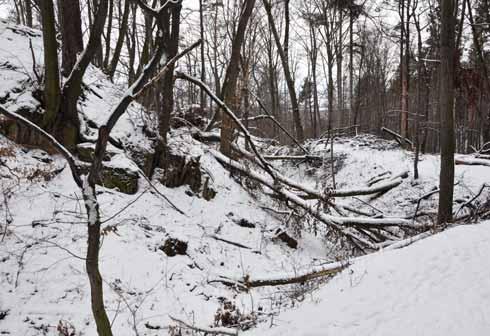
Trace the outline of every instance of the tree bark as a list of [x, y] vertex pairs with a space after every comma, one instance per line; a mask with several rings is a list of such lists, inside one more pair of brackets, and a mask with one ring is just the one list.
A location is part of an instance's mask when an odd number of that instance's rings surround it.
[[[169, 69], [163, 77], [161, 83], [161, 91], [162, 95], [161, 108], [159, 115], [159, 133], [162, 140], [166, 143], [166, 137], [169, 129], [170, 117], [174, 107], [174, 72], [175, 64], [170, 64]], [[171, 6], [166, 12], [162, 13], [162, 19], [164, 27], [165, 28], [163, 33], [164, 45], [168, 59], [170, 59], [177, 55], [180, 32], [180, 16], [182, 5], [177, 3], [175, 6]]]
[[85, 49], [74, 65], [72, 70], [62, 89], [61, 117], [57, 126], [57, 136], [62, 139], [65, 145], [69, 147], [73, 147], [78, 143], [80, 135], [80, 122], [79, 122], [77, 105], [81, 90], [83, 77], [90, 63], [93, 59], [97, 51], [101, 45], [101, 38], [104, 27], [108, 9], [108, 5], [107, 1], [101, 1], [97, 8], [98, 8], [87, 45]]
[[81, 13], [79, 0], [58, 0], [58, 6], [60, 14], [60, 22], [62, 41], [62, 72], [63, 76], [68, 77], [77, 61], [78, 54], [82, 52], [83, 48], [83, 38], [81, 24]]
[[[232, 42], [232, 48], [230, 60], [226, 73], [221, 92], [221, 98], [225, 104], [235, 110], [239, 103], [236, 98], [237, 84], [239, 72], [240, 56], [241, 48], [244, 40], [247, 27], [255, 4], [255, 0], [246, 0], [244, 7], [241, 13], [237, 29]], [[233, 135], [235, 127], [234, 122], [227, 114], [222, 114], [221, 138], [220, 149], [222, 153], [230, 157], [232, 153], [232, 147]]]
[[438, 223], [441, 224], [447, 223], [452, 221], [452, 216], [454, 181], [454, 158], [455, 144], [454, 121], [453, 111], [454, 99], [454, 65], [455, 43], [455, 33], [454, 0], [441, 0], [441, 17], [440, 50], [441, 57], [440, 68], [440, 135], [441, 157], [440, 182], [440, 194], [438, 212]]
[[45, 0], [40, 2], [41, 17], [43, 33], [44, 55], [45, 64], [44, 71], [45, 84], [44, 87], [45, 113], [43, 119], [43, 127], [48, 128], [48, 129], [53, 127], [57, 116], [61, 97], [58, 59], [56, 35], [54, 6], [52, 0]]
[[108, 74], [112, 82], [114, 80], [114, 76], [119, 62], [121, 53], [126, 35], [128, 27], [129, 16], [130, 10], [130, 0], [125, 0], [124, 9], [122, 14], [122, 18], [119, 29], [119, 33], [118, 38], [108, 70]]

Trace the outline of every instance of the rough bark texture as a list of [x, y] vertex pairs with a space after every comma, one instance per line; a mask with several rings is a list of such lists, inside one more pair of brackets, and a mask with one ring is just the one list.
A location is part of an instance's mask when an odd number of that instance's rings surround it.
[[77, 61], [77, 56], [83, 49], [83, 38], [81, 24], [81, 13], [79, 0], [58, 0], [58, 4], [60, 13], [60, 23], [62, 39], [62, 72], [65, 77], [69, 76], [69, 75]]
[[48, 128], [52, 127], [56, 118], [60, 101], [61, 94], [60, 91], [59, 68], [57, 53], [57, 47], [54, 9], [52, 0], [45, 0], [40, 3], [41, 16], [43, 33], [44, 55], [45, 62], [44, 75], [44, 101], [45, 113], [43, 122], [43, 126]]
[[[245, 33], [255, 4], [255, 0], [247, 0], [241, 13], [241, 14], [236, 32], [232, 42], [232, 49], [230, 61], [226, 73], [225, 78], [221, 92], [221, 98], [225, 104], [235, 110], [239, 103], [236, 98], [237, 84], [239, 72], [240, 56], [241, 47], [245, 38]], [[231, 156], [232, 152], [232, 147], [233, 135], [235, 127], [233, 120], [228, 115], [223, 113], [222, 119], [220, 151], [227, 156]]]
[[454, 122], [453, 112], [454, 98], [454, 57], [455, 31], [454, 0], [441, 0], [441, 24], [440, 47], [441, 56], [440, 73], [440, 121], [441, 125], [440, 133], [441, 155], [440, 186], [440, 193], [438, 215], [438, 223], [441, 224], [451, 222], [452, 218], [452, 209], [454, 182], [454, 155], [455, 145]]
[[[100, 229], [101, 225], [99, 207], [96, 201], [95, 185], [92, 185], [84, 191], [84, 197], [88, 218], [88, 246], [86, 258], [86, 269], [90, 284], [91, 292], [91, 306], [97, 328], [97, 332], [99, 336], [112, 336], [111, 325], [104, 306], [103, 285], [99, 267], [100, 237]], [[92, 194], [85, 194], [89, 192]]]
[[[161, 90], [162, 94], [161, 109], [159, 116], [159, 131], [161, 139], [166, 143], [166, 137], [169, 129], [170, 117], [174, 107], [174, 80], [173, 75], [175, 66], [174, 62], [168, 66], [168, 70], [161, 80]], [[164, 47], [169, 60], [177, 55], [180, 31], [180, 15], [182, 7], [181, 3], [171, 7], [162, 15], [163, 24], [165, 29], [163, 33]]]
[[101, 1], [98, 7], [97, 12], [90, 34], [89, 40], [85, 49], [74, 66], [62, 90], [62, 101], [59, 121], [57, 127], [57, 137], [63, 139], [63, 143], [70, 148], [74, 147], [79, 141], [79, 131], [80, 125], [78, 117], [77, 103], [80, 95], [83, 77], [90, 63], [94, 57], [101, 44], [101, 38], [107, 16], [108, 6], [107, 1]]

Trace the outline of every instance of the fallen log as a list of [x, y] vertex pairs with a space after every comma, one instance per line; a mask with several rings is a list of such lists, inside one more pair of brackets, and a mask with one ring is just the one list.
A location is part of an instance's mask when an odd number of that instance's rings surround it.
[[431, 231], [427, 231], [422, 233], [403, 240], [394, 243], [384, 248], [384, 250], [390, 250], [399, 249], [407, 246], [410, 245], [415, 242], [421, 240], [430, 236], [433, 234]]
[[[397, 176], [397, 178], [384, 182], [372, 187], [352, 189], [327, 190], [325, 193], [326, 197], [345, 197], [366, 195], [377, 194], [377, 193], [386, 192], [398, 186], [403, 182], [403, 178]], [[318, 192], [315, 194], [310, 194], [304, 199], [320, 199]]]
[[182, 326], [188, 329], [207, 334], [217, 335], [221, 335], [238, 336], [238, 329], [227, 328], [223, 327], [204, 327], [200, 326], [192, 325], [182, 320], [169, 315], [169, 318], [175, 322], [179, 323]]
[[406, 144], [410, 145], [410, 147], [413, 147], [413, 143], [412, 141], [389, 129], [385, 127], [382, 127], [381, 130], [386, 133], [387, 133], [393, 137], [400, 145], [401, 147], [405, 147], [405, 143]]
[[269, 286], [275, 286], [292, 284], [303, 283], [322, 277], [334, 275], [341, 271], [351, 264], [348, 262], [334, 262], [326, 265], [314, 267], [314, 268], [300, 274], [296, 274], [273, 276], [267, 277], [260, 279], [252, 279], [247, 275], [243, 280], [239, 280], [247, 289], [253, 288]]
[[458, 165], [475, 165], [486, 166], [490, 167], [490, 160], [485, 159], [473, 158], [466, 158], [458, 157], [460, 158], [455, 158], [455, 164]]
[[277, 193], [283, 198], [308, 212], [314, 217], [325, 224], [337, 230], [343, 234], [362, 243], [367, 247], [372, 248], [376, 245], [361, 237], [355, 232], [348, 230], [345, 226], [357, 226], [365, 228], [380, 228], [388, 226], [393, 226], [404, 227], [414, 229], [418, 229], [425, 228], [425, 225], [420, 225], [405, 219], [399, 218], [374, 218], [352, 217], [344, 217], [327, 215], [320, 211], [314, 206], [277, 183], [277, 181], [281, 181], [286, 178], [278, 174], [276, 183], [267, 179], [262, 175], [255, 173], [239, 163], [214, 150], [210, 150], [211, 154], [219, 161], [235, 169], [266, 186]]
[[296, 156], [289, 156], [285, 155], [287, 156], [264, 156], [264, 159], [270, 161], [278, 161], [282, 160], [285, 161], [289, 160], [294, 161], [320, 161], [323, 159], [319, 156], [308, 155]]
[[[365, 257], [363, 256], [352, 259], [329, 263], [325, 265], [313, 267], [313, 268], [300, 273], [288, 274], [282, 274], [259, 278], [251, 278], [249, 274], [242, 279], [237, 279], [232, 277], [222, 276], [217, 279], [211, 280], [208, 283], [221, 283], [228, 286], [235, 286], [245, 290], [258, 287], [275, 286], [303, 283], [319, 278], [327, 276], [332, 276], [340, 272], [353, 264], [357, 259]], [[428, 237], [433, 234], [430, 230], [400, 241], [394, 242], [389, 242], [389, 245], [385, 244], [378, 244], [380, 248], [380, 252], [398, 249], [405, 247], [413, 243]]]
[[[289, 186], [299, 190], [305, 193], [304, 199], [319, 199], [328, 202], [333, 197], [341, 197], [356, 196], [374, 194], [387, 191], [397, 186], [402, 183], [402, 179], [408, 177], [408, 172], [404, 171], [394, 176], [387, 182], [370, 188], [366, 188], [339, 190], [330, 190], [323, 192], [304, 186], [295, 181], [288, 178], [276, 171], [275, 174], [276, 179], [284, 183]], [[261, 163], [256, 160], [253, 154], [241, 148], [234, 146], [234, 149], [249, 159], [261, 166]]]

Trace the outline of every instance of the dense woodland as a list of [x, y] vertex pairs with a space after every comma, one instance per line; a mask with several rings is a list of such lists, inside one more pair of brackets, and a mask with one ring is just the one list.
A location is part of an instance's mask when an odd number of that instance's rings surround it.
[[[367, 133], [396, 141], [403, 149], [413, 153], [414, 180], [418, 177], [418, 156], [427, 153], [441, 153], [441, 162], [437, 224], [444, 225], [453, 221], [454, 155], [474, 153], [477, 159], [465, 163], [488, 165], [488, 144], [490, 140], [490, 0], [121, 0], [3, 0], [7, 20], [42, 32], [44, 66], [39, 66], [33, 50], [32, 86], [44, 112], [38, 115], [0, 107], [0, 113], [20, 124], [25, 131], [14, 133], [13, 140], [61, 153], [70, 167], [74, 180], [82, 192], [88, 220], [88, 245], [86, 265], [91, 287], [92, 309], [99, 335], [112, 335], [111, 324], [105, 309], [99, 263], [99, 253], [102, 223], [96, 190], [109, 146], [121, 147], [110, 133], [133, 102], [144, 106], [145, 135], [152, 139], [154, 155], [143, 170], [150, 179], [158, 169], [167, 169], [175, 158], [168, 152], [169, 130], [176, 125], [190, 125], [194, 130], [193, 136], [209, 142], [219, 142], [219, 152], [214, 153], [217, 160], [276, 192], [282, 200], [306, 212], [318, 221], [330, 225], [361, 251], [373, 250], [392, 238], [392, 232], [372, 233], [373, 228], [387, 225], [419, 230], [424, 224], [409, 220], [398, 218], [377, 219], [373, 217], [340, 221], [307, 204], [305, 200], [317, 199], [335, 208], [332, 198], [381, 192], [400, 184], [402, 176], [394, 176], [380, 188], [344, 192], [336, 188], [333, 164], [330, 193], [317, 192], [287, 179], [270, 166], [269, 161], [275, 159], [258, 148], [258, 138], [274, 139], [274, 144], [289, 145], [298, 149], [297, 155], [287, 155], [288, 160], [315, 160], [304, 144], [325, 139], [333, 144], [335, 138]], [[79, 108], [91, 87], [83, 79], [90, 67], [97, 67], [113, 84], [128, 89], [103, 126], [99, 127], [90, 163], [80, 164], [77, 145], [88, 141]], [[262, 169], [263, 175], [255, 175], [239, 163], [245, 157]], [[285, 187], [300, 190], [300, 198]], [[350, 226], [348, 231], [340, 222]]]

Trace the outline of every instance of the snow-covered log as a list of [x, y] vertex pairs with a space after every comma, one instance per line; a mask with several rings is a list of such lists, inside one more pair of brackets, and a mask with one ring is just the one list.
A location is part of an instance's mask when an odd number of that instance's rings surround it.
[[256, 278], [252, 278], [248, 275], [241, 279], [234, 279], [226, 277], [222, 277], [214, 282], [220, 282], [228, 284], [238, 283], [247, 289], [260, 287], [285, 285], [303, 283], [322, 277], [334, 275], [350, 265], [350, 263], [346, 261], [339, 262], [335, 262], [324, 265], [313, 267], [305, 271], [297, 273], [284, 274], [280, 274]]
[[[277, 172], [275, 174], [276, 179], [306, 194], [307, 195], [301, 198], [307, 199], [319, 199], [325, 201], [329, 201], [330, 198], [335, 197], [342, 197], [357, 196], [375, 194], [388, 191], [393, 188], [401, 184], [404, 178], [408, 177], [408, 171], [403, 171], [391, 177], [388, 181], [373, 186], [365, 188], [330, 190], [326, 192], [322, 192], [315, 189], [310, 188], [284, 176]], [[234, 148], [247, 158], [252, 160], [261, 166], [259, 162], [256, 161], [251, 153], [239, 147], [235, 146]]]
[[[400, 185], [403, 181], [402, 177], [397, 177], [371, 187], [364, 188], [344, 189], [330, 190], [325, 193], [327, 197], [343, 197], [356, 196], [376, 194], [381, 192], [385, 192], [390, 190]], [[309, 194], [308, 199], [319, 199], [320, 194], [317, 192], [314, 194]]]
[[[210, 150], [211, 154], [219, 161], [241, 172], [251, 178], [261, 183], [277, 193], [282, 197], [288, 201], [303, 209], [320, 221], [348, 237], [356, 240], [366, 247], [374, 249], [377, 249], [376, 245], [362, 237], [355, 231], [349, 230], [348, 226], [368, 228], [381, 228], [389, 226], [393, 226], [404, 227], [414, 229], [420, 229], [425, 228], [425, 225], [421, 225], [402, 218], [378, 218], [348, 217], [334, 216], [328, 215], [322, 212], [316, 207], [276, 182], [271, 181], [263, 176], [245, 167], [238, 162], [233, 160], [214, 150]], [[282, 177], [278, 177], [278, 181], [282, 181]]]
[[490, 167], [490, 160], [478, 158], [460, 157], [455, 159], [455, 164], [458, 165], [477, 165], [486, 166]]
[[238, 336], [238, 329], [235, 329], [223, 327], [205, 327], [201, 326], [193, 325], [182, 320], [171, 316], [169, 316], [171, 320], [172, 320], [178, 323], [182, 326], [188, 329], [207, 334], [216, 335], [223, 335]]
[[270, 161], [310, 161], [314, 160], [319, 161], [323, 159], [319, 156], [307, 155], [302, 155], [296, 156], [292, 155], [290, 156], [286, 155], [283, 155], [279, 156], [264, 156], [264, 159]]

